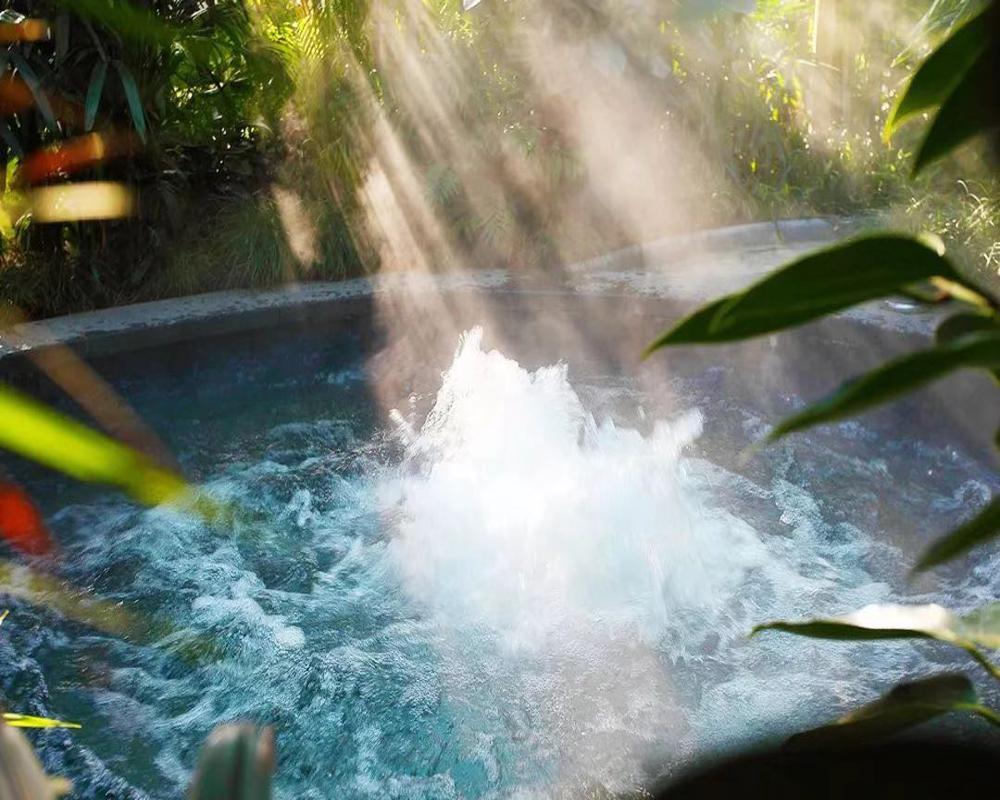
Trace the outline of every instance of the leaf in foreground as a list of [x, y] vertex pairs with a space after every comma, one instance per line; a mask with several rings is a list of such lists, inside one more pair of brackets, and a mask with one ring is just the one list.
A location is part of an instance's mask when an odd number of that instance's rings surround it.
[[931, 348], [895, 360], [843, 385], [830, 395], [780, 423], [768, 437], [773, 440], [792, 432], [845, 418], [918, 388], [962, 367], [982, 368], [990, 370], [1000, 368], [1000, 332], [995, 329], [985, 332], [968, 334]]
[[[177, 627], [168, 621], [149, 617], [126, 609], [121, 603], [103, 599], [90, 592], [75, 588], [41, 571], [23, 565], [0, 559], [0, 594], [18, 599], [40, 608], [46, 608], [66, 618], [127, 641], [147, 646], [155, 646], [190, 663], [202, 664], [217, 660], [225, 653], [222, 645], [214, 639]], [[7, 616], [5, 611], [0, 617], [0, 622]]]
[[756, 626], [750, 635], [766, 631], [775, 631], [814, 638], [844, 641], [866, 641], [914, 638], [936, 640], [961, 648], [968, 653], [994, 677], [1000, 679], [1000, 670], [985, 657], [979, 648], [1000, 649], [1000, 604], [990, 605], [962, 617], [936, 604], [919, 605], [874, 604], [840, 617], [821, 618], [803, 621], [777, 621]]
[[54, 728], [75, 729], [83, 728], [80, 724], [76, 723], [41, 717], [32, 716], [15, 713], [3, 713], [3, 722], [13, 727], [50, 729]]
[[884, 135], [887, 139], [906, 121], [921, 112], [940, 105], [952, 92], [965, 74], [987, 47], [991, 39], [992, 29], [990, 15], [989, 10], [970, 20], [959, 28], [920, 65], [889, 115], [885, 127]]
[[0, 428], [0, 447], [64, 473], [78, 480], [117, 486], [145, 505], [155, 505], [184, 498], [192, 492], [182, 477], [157, 465], [144, 455], [10, 388], [0, 386], [0, 418], [4, 421]]
[[979, 704], [973, 685], [964, 675], [947, 673], [900, 684], [879, 699], [845, 716], [833, 723], [794, 735], [787, 741], [786, 746], [792, 748], [865, 744], [897, 733], [930, 720], [945, 713], [957, 711], [970, 712], [982, 717], [995, 725], [1000, 725], [1000, 719], [989, 709]]
[[646, 349], [647, 354], [663, 346], [685, 344], [715, 344], [762, 335], [805, 323], [864, 302], [896, 294], [913, 284], [939, 276], [960, 284], [962, 279], [943, 255], [940, 244], [893, 233], [859, 238], [808, 254], [786, 265], [745, 290], [728, 296], [700, 309], [660, 336]]
[[[931, 546], [921, 557], [914, 570], [921, 571], [940, 564], [989, 541], [1000, 535], [1000, 497], [995, 497], [973, 518], [959, 527]], [[995, 647], [1000, 648], [1000, 640]]]
[[913, 173], [917, 174], [929, 164], [943, 157], [971, 138], [998, 125], [1000, 121], [993, 100], [995, 81], [995, 53], [988, 51], [981, 54], [977, 62], [968, 70], [954, 90], [944, 102], [921, 143], [914, 164]]

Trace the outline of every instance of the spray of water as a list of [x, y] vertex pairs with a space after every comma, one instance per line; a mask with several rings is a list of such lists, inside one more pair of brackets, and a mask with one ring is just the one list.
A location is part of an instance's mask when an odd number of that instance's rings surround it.
[[593, 420], [570, 385], [565, 364], [528, 372], [496, 351], [484, 352], [480, 328], [465, 334], [428, 419], [409, 446], [409, 473], [398, 486], [404, 513], [393, 549], [410, 591], [451, 626], [484, 627], [496, 632], [506, 649], [538, 651], [567, 630], [592, 630], [632, 637], [653, 644], [670, 616], [691, 608], [707, 613], [738, 586], [747, 570], [764, 563], [761, 542], [704, 509], [681, 460], [682, 451], [701, 431], [701, 418], [695, 411], [671, 423], [658, 422], [651, 436]]
[[[481, 329], [464, 335], [432, 410], [417, 432], [403, 425], [407, 446], [403, 471], [383, 487], [385, 504], [397, 517], [389, 553], [407, 592], [435, 625], [446, 694], [477, 706], [489, 695], [491, 707], [525, 709], [524, 730], [534, 756], [544, 752], [557, 773], [545, 777], [576, 786], [595, 781], [615, 789], [643, 782], [643, 763], [665, 754], [674, 762], [692, 742], [690, 707], [712, 669], [711, 650], [741, 645], [756, 608], [780, 604], [780, 595], [808, 593], [824, 582], [802, 578], [746, 523], [711, 505], [706, 472], [683, 454], [702, 429], [697, 411], [655, 425], [650, 435], [595, 419], [585, 409], [562, 364], [529, 372], [497, 351], [484, 350]], [[696, 660], [693, 672], [676, 667], [685, 656]]]

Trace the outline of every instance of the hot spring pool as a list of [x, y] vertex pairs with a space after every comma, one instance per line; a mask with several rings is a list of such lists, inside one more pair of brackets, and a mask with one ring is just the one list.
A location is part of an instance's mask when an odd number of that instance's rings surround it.
[[[906, 582], [915, 552], [998, 489], [995, 473], [969, 443], [921, 426], [913, 404], [748, 453], [748, 445], [804, 398], [792, 385], [765, 379], [766, 356], [735, 349], [655, 358], [639, 382], [594, 341], [569, 347], [538, 324], [476, 328], [472, 319], [465, 334], [440, 338], [419, 379], [390, 380], [395, 362], [378, 359], [386, 343], [359, 324], [328, 334], [224, 339], [216, 345], [141, 354], [108, 366], [120, 391], [166, 439], [191, 477], [248, 512], [233, 531], [220, 531], [163, 509], [145, 510], [110, 492], [79, 486], [8, 458], [3, 463], [34, 493], [61, 545], [60, 576], [140, 613], [163, 618], [219, 644], [221, 656], [195, 664], [150, 646], [128, 643], [15, 601], [0, 638], [0, 685], [12, 708], [80, 721], [82, 731], [33, 733], [49, 770], [73, 777], [80, 798], [179, 798], [205, 735], [219, 722], [248, 718], [275, 726], [278, 742], [277, 795], [282, 798], [478, 798], [580, 796], [585, 789], [633, 789], [709, 753], [818, 724], [910, 675], [955, 663], [944, 648], [911, 645], [847, 645], [771, 635], [748, 639], [749, 628], [768, 619], [840, 612], [885, 600], [938, 601], [960, 609], [975, 606], [1000, 591], [997, 557], [984, 554], [970, 568]], [[851, 326], [811, 334], [834, 348]], [[372, 385], [393, 383], [392, 408]]]

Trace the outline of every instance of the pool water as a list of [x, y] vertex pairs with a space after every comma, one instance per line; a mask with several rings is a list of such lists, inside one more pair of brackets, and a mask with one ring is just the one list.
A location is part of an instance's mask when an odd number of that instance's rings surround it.
[[708, 753], [779, 737], [843, 712], [906, 677], [964, 662], [929, 644], [847, 645], [772, 635], [747, 638], [754, 623], [842, 611], [893, 599], [973, 607], [1000, 590], [996, 558], [983, 556], [944, 591], [933, 577], [908, 584], [906, 569], [931, 532], [943, 531], [999, 487], [988, 467], [953, 447], [855, 421], [748, 453], [768, 421], [724, 391], [724, 365], [664, 374], [655, 392], [595, 359], [522, 365], [490, 345], [490, 332], [472, 329], [456, 342], [454, 360], [431, 391], [415, 393], [393, 409], [380, 409], [369, 391], [369, 348], [347, 334], [310, 354], [306, 371], [283, 370], [282, 347], [167, 380], [118, 384], [208, 491], [245, 509], [232, 530], [220, 531], [165, 509], [144, 510], [111, 493], [72, 484], [21, 464], [9, 465], [36, 496], [61, 546], [61, 577], [217, 643], [219, 656], [192, 663], [153, 645], [129, 643], [16, 602], [0, 637], [0, 686], [13, 708], [81, 721], [83, 730], [32, 734], [49, 769], [73, 777], [79, 797], [179, 798], [205, 736], [220, 722], [246, 718], [275, 726], [279, 750], [276, 793], [279, 798], [485, 798], [566, 796], [635, 789]]

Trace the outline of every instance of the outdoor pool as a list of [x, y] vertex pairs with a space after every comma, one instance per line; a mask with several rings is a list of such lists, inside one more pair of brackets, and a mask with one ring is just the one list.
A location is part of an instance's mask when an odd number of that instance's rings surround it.
[[[941, 647], [906, 643], [849, 645], [770, 634], [747, 638], [757, 622], [847, 611], [882, 601], [940, 602], [964, 610], [1000, 592], [998, 555], [988, 551], [963, 567], [909, 580], [914, 554], [1000, 488], [984, 447], [937, 414], [936, 399], [925, 395], [867, 417], [749, 451], [771, 424], [860, 362], [836, 359], [888, 334], [855, 320], [837, 319], [796, 334], [739, 347], [658, 354], [644, 364], [628, 360], [672, 312], [613, 296], [586, 301], [538, 294], [473, 306], [441, 332], [387, 331], [375, 314], [360, 314], [334, 325], [280, 327], [98, 358], [94, 362], [169, 445], [189, 476], [246, 512], [225, 531], [165, 509], [144, 509], [108, 490], [78, 485], [6, 456], [2, 462], [36, 497], [60, 546], [59, 577], [150, 618], [163, 619], [219, 646], [214, 657], [187, 661], [154, 644], [128, 642], [16, 601], [0, 633], [0, 686], [12, 709], [82, 722], [82, 730], [32, 733], [49, 770], [73, 778], [80, 798], [180, 798], [204, 737], [218, 723], [244, 718], [275, 726], [278, 746], [276, 794], [282, 798], [479, 798], [581, 796], [634, 789], [710, 753], [822, 723], [907, 677], [964, 662]], [[400, 354], [419, 344], [426, 361], [400, 371]], [[554, 335], [562, 318], [581, 323], [573, 334]]]

